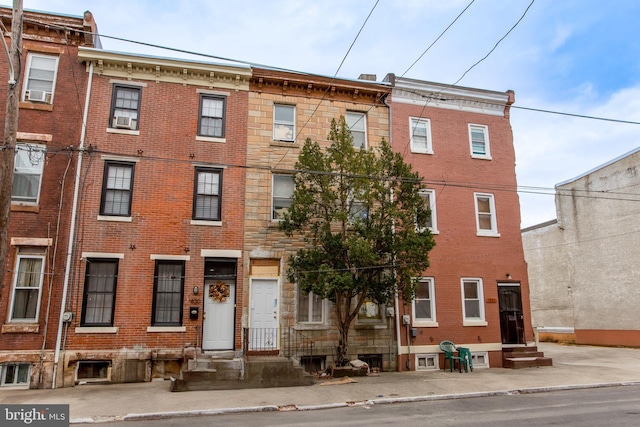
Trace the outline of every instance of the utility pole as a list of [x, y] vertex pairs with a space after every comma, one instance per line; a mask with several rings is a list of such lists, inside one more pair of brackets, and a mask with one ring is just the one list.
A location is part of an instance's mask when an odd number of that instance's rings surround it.
[[17, 138], [18, 118], [19, 114], [20, 80], [20, 61], [22, 38], [23, 16], [23, 0], [13, 0], [13, 5], [11, 29], [11, 44], [8, 50], [3, 36], [3, 43], [7, 51], [9, 64], [9, 78], [7, 94], [4, 136], [4, 143], [1, 148], [0, 173], [0, 295], [0, 305], [2, 302], [2, 292], [6, 268], [6, 261], [8, 250], [9, 219], [11, 202], [14, 168], [14, 161]]

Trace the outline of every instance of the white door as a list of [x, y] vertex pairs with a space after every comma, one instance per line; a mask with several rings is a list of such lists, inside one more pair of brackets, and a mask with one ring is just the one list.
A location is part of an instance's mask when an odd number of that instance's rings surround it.
[[278, 348], [278, 302], [277, 295], [278, 283], [277, 279], [251, 279], [250, 323], [249, 350], [274, 350]]
[[[205, 284], [205, 288], [203, 316], [203, 342], [202, 346], [203, 350], [234, 350], [235, 312], [235, 284], [233, 280], [207, 280]], [[222, 285], [226, 286], [228, 290], [228, 296], [223, 298], [225, 293]], [[216, 291], [214, 297], [210, 297], [212, 285]]]

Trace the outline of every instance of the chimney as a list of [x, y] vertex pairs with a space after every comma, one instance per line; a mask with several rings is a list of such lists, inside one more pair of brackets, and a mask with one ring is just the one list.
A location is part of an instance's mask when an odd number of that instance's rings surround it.
[[359, 74], [361, 75], [357, 78], [360, 80], [374, 81], [375, 82], [377, 78], [376, 74]]

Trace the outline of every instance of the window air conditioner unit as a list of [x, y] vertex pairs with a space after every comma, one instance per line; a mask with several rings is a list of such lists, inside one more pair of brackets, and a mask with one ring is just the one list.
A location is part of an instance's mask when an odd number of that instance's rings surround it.
[[135, 120], [130, 117], [122, 116], [115, 116], [113, 122], [115, 128], [133, 129], [135, 125]]
[[28, 90], [26, 93], [26, 97], [28, 101], [45, 102], [46, 102], [49, 94], [48, 92], [40, 90]]

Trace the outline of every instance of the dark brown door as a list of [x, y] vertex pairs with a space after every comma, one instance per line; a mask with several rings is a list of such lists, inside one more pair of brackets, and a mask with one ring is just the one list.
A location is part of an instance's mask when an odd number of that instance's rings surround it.
[[499, 306], [502, 344], [525, 344], [524, 329], [524, 318], [522, 310], [522, 304], [520, 284], [498, 284]]

